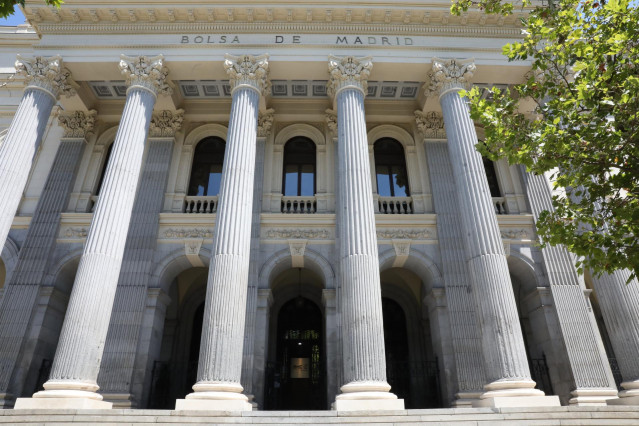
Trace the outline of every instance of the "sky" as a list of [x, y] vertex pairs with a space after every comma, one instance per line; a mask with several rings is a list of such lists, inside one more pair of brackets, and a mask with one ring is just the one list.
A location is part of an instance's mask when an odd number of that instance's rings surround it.
[[7, 18], [1, 19], [0, 20], [0, 26], [16, 26], [21, 24], [25, 22], [25, 18], [18, 6], [17, 5], [13, 8], [15, 13]]

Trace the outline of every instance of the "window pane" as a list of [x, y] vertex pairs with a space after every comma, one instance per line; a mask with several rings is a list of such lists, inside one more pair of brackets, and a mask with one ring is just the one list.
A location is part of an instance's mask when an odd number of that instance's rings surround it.
[[405, 168], [397, 166], [392, 167], [393, 174], [392, 179], [394, 188], [394, 196], [399, 197], [404, 197], [408, 196], [407, 191], [407, 180]]
[[377, 182], [378, 190], [378, 194], [381, 196], [385, 196], [387, 197], [392, 195], [391, 192], [389, 176], [389, 166], [380, 165], [376, 167]]
[[298, 165], [287, 165], [285, 168], [284, 193], [285, 196], [298, 196]]
[[300, 195], [305, 196], [313, 196], [315, 192], [315, 184], [314, 180], [315, 176], [314, 171], [314, 165], [302, 165], [301, 168], [302, 172], [301, 183], [301, 191]]
[[218, 164], [212, 164], [210, 167], [210, 173], [209, 171], [207, 194], [205, 195], [211, 196], [215, 196], [219, 194], [221, 180], [222, 170], [222, 165]]

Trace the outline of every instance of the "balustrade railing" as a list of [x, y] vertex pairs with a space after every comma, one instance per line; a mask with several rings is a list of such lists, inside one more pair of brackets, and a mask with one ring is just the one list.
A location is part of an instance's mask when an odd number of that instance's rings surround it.
[[379, 197], [378, 204], [379, 213], [384, 214], [411, 214], [414, 212], [412, 198], [410, 197]]
[[507, 207], [506, 199], [503, 197], [494, 197], [492, 198], [495, 211], [495, 213], [499, 215], [508, 214]]
[[216, 213], [218, 205], [218, 196], [185, 196], [184, 206], [183, 213]]
[[313, 196], [283, 196], [281, 203], [281, 213], [316, 213], [317, 207], [316, 202], [316, 198]]

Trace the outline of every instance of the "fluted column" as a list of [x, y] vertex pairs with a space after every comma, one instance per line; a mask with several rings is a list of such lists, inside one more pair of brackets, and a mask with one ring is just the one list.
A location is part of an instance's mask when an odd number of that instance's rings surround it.
[[15, 270], [5, 288], [5, 293], [0, 306], [0, 343], [0, 406], [13, 404], [13, 399], [10, 394], [17, 395], [21, 394], [25, 375], [33, 358], [35, 347], [31, 345], [23, 345], [28, 335], [29, 326], [37, 330], [39, 318], [32, 318], [34, 308], [36, 307], [41, 286], [50, 267], [50, 254], [55, 246], [60, 224], [60, 215], [66, 206], [82, 153], [86, 144], [86, 138], [93, 128], [96, 111], [87, 112], [77, 111], [61, 114], [58, 118], [59, 125], [65, 130], [50, 172], [37, 205], [18, 257]]
[[372, 68], [371, 58], [338, 57], [331, 56], [329, 60], [329, 93], [336, 103], [338, 126], [338, 173], [340, 186], [337, 210], [337, 220], [340, 234], [339, 245], [341, 292], [341, 306], [344, 374], [344, 384], [333, 406], [337, 410], [388, 409], [403, 409], [404, 405], [390, 390], [386, 377], [382, 307], [375, 219], [374, 214], [364, 104], [368, 77]]
[[619, 392], [619, 400], [609, 400], [609, 404], [639, 405], [639, 282], [636, 278], [627, 283], [630, 274], [629, 270], [622, 270], [609, 274], [604, 274], [598, 277], [593, 277], [594, 289], [599, 301], [605, 324], [623, 380], [621, 386], [625, 389]]
[[534, 389], [535, 383], [531, 378], [521, 329], [507, 263], [481, 156], [474, 147], [478, 139], [466, 103], [458, 93], [466, 87], [476, 68], [473, 61], [462, 61], [433, 59], [430, 90], [438, 94], [443, 114], [460, 210], [468, 266], [476, 300], [481, 329], [486, 378], [489, 383], [484, 386], [485, 391], [479, 404], [495, 406], [505, 404], [513, 404], [514, 400], [507, 401], [508, 397], [525, 397], [515, 403], [520, 406], [533, 405], [560, 405], [556, 397], [543, 398], [543, 392]]
[[241, 387], [242, 360], [249, 268], [256, 144], [259, 98], [267, 91], [268, 55], [255, 57], [248, 55], [237, 57], [227, 55], [224, 65], [229, 76], [232, 89], [232, 99], [231, 110], [213, 242], [212, 256], [209, 269], [197, 379], [192, 393], [176, 403], [176, 410], [218, 409], [242, 411], [253, 409]]
[[22, 398], [17, 401], [16, 408], [111, 408], [111, 403], [103, 402], [96, 383], [121, 266], [136, 191], [142, 166], [142, 160], [153, 108], [158, 92], [169, 91], [165, 81], [168, 71], [163, 65], [163, 57], [127, 57], [123, 55], [119, 66], [127, 81], [128, 87], [126, 101], [101, 191], [78, 268], [49, 380], [44, 384], [45, 391], [34, 394], [32, 399]]
[[0, 248], [4, 245], [20, 202], [24, 188], [27, 182], [33, 159], [42, 139], [52, 109], [60, 95], [73, 96], [75, 91], [71, 74], [64, 66], [60, 56], [47, 57], [24, 58], [19, 55], [15, 64], [16, 74], [22, 76], [25, 80], [26, 88], [3, 143], [0, 147], [0, 204]]
[[[542, 247], [541, 252], [544, 262], [544, 267], [549, 284], [569, 365], [567, 367], [571, 374], [575, 387], [569, 404], [578, 405], [605, 405], [607, 400], [615, 397], [617, 393], [612, 375], [601, 339], [595, 323], [591, 321], [589, 309], [574, 264], [572, 256], [563, 245]], [[543, 210], [553, 210], [551, 189], [545, 177], [527, 172], [524, 166], [520, 166], [523, 183], [534, 218], [536, 221]], [[637, 359], [636, 352], [639, 348], [635, 347], [633, 359]]]
[[175, 138], [175, 134], [181, 127], [184, 111], [180, 110], [174, 112], [166, 110], [153, 114], [150, 124], [148, 148], [141, 177], [140, 187], [134, 203], [123, 260], [98, 380], [103, 397], [113, 403], [115, 407], [128, 408], [139, 404], [140, 395], [132, 395], [131, 388], [134, 378], [134, 366], [138, 349], [140, 330], [148, 295], [147, 286], [152, 274], [153, 258], [157, 244], [159, 225], [159, 215], [162, 210]]

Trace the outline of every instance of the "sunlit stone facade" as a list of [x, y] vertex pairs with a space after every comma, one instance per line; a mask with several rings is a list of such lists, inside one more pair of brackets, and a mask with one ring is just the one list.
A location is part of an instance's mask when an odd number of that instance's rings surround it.
[[4, 244], [0, 265], [0, 405], [6, 408], [156, 408], [186, 410], [392, 410], [408, 408], [639, 404], [639, 285], [625, 285], [625, 274], [595, 278], [578, 274], [565, 248], [538, 248], [534, 225], [540, 211], [551, 207], [549, 181], [516, 165], [482, 159], [475, 147], [483, 132], [471, 121], [461, 90], [520, 82], [529, 70], [524, 63], [507, 63], [500, 46], [519, 37], [519, 14], [504, 18], [474, 12], [451, 17], [448, 3], [402, 2], [401, 7], [375, 1], [328, 1], [298, 5], [273, 0], [240, 7], [232, 2], [182, 2], [175, 7], [151, 1], [98, 3], [69, 0], [58, 10], [29, 0], [24, 11], [31, 25], [3, 28], [1, 41], [0, 172], [0, 244]]

